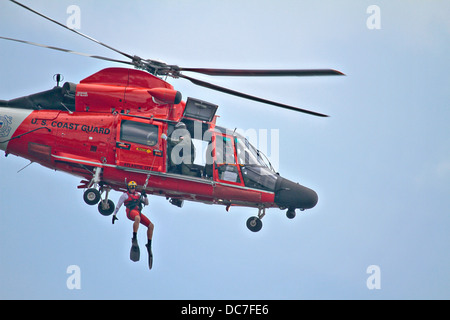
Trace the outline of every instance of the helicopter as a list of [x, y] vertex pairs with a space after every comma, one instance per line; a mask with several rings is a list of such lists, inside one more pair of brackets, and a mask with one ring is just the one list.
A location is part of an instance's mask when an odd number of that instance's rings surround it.
[[[281, 108], [323, 118], [327, 115], [250, 95], [187, 76], [183, 72], [197, 73], [209, 76], [274, 77], [297, 76], [339, 76], [345, 74], [333, 69], [296, 69], [268, 70], [197, 68], [186, 68], [156, 60], [143, 58], [123, 52], [67, 26], [15, 0], [9, 0], [25, 9], [123, 56], [129, 60], [119, 60], [1, 36], [0, 39], [22, 43], [127, 65], [135, 68], [111, 67], [99, 71], [81, 80], [78, 84], [66, 82], [61, 85], [62, 77], [55, 74], [56, 86], [49, 90], [10, 100], [0, 100], [0, 148], [7, 156], [11, 154], [24, 158], [53, 170], [65, 172], [81, 178], [79, 189], [84, 189], [83, 198], [86, 204], [97, 207], [100, 214], [108, 216], [114, 212], [115, 206], [109, 195], [111, 190], [126, 191], [126, 181], [136, 181], [140, 189], [151, 195], [164, 196], [171, 204], [181, 208], [186, 201], [223, 205], [227, 211], [233, 206], [250, 207], [258, 210], [256, 215], [247, 219], [246, 226], [251, 232], [259, 232], [262, 227], [262, 220], [268, 208], [278, 208], [285, 211], [289, 219], [295, 218], [297, 209], [301, 211], [315, 207], [318, 201], [318, 194], [313, 190], [283, 177], [273, 169], [266, 156], [251, 144], [247, 138], [237, 132], [217, 125], [217, 105], [200, 99], [189, 97], [184, 101], [181, 93], [162, 78], [183, 78], [198, 86]], [[196, 150], [194, 142], [206, 145], [203, 156]], [[206, 160], [200, 164], [195, 160], [201, 156]]]

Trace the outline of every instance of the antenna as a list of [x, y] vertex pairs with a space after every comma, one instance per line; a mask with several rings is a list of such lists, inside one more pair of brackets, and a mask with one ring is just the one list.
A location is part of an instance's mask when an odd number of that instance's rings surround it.
[[58, 73], [59, 74], [55, 74], [53, 77], [53, 80], [57, 83], [57, 87], [59, 87], [59, 83], [64, 80], [64, 76], [62, 76], [62, 75]]

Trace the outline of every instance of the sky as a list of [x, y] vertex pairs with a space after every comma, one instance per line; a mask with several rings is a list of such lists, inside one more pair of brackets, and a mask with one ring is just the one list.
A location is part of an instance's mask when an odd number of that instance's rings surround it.
[[[122, 208], [115, 224], [84, 203], [81, 190], [76, 188], [81, 179], [34, 164], [19, 172], [30, 161], [0, 152], [1, 191], [0, 196], [0, 299], [267, 299], [286, 300], [309, 299], [450, 299], [450, 131], [448, 127], [450, 94], [450, 3], [444, 0], [418, 1], [265, 1], [152, 1], [22, 0], [25, 4], [63, 23], [74, 18], [70, 5], [79, 7], [79, 31], [125, 52], [186, 67], [245, 68], [333, 68], [345, 73], [345, 77], [244, 78], [196, 76], [203, 80], [268, 99], [328, 114], [330, 118], [320, 118], [276, 108], [198, 87], [183, 79], [167, 80], [186, 97], [193, 97], [218, 104], [219, 126], [279, 133], [274, 146], [277, 171], [284, 177], [313, 189], [320, 195], [316, 208], [301, 212], [292, 221], [286, 218], [285, 211], [268, 208], [261, 232], [251, 233], [244, 224], [257, 210], [249, 208], [232, 208], [227, 213], [224, 207], [188, 202], [181, 209], [170, 204], [164, 198], [153, 196], [144, 211], [155, 225], [153, 245], [154, 267], [149, 272], [144, 251], [140, 262], [134, 263], [128, 259], [132, 227]], [[54, 86], [53, 75], [60, 72], [65, 80], [76, 83], [93, 73], [118, 64], [0, 40], [0, 99], [6, 100], [50, 89]], [[0, 35], [118, 59], [123, 57], [39, 17], [8, 1], [0, 2]], [[71, 288], [70, 283], [76, 273], [81, 287]], [[143, 249], [145, 231], [141, 227], [138, 239]], [[116, 202], [121, 194], [113, 191], [111, 198]]]

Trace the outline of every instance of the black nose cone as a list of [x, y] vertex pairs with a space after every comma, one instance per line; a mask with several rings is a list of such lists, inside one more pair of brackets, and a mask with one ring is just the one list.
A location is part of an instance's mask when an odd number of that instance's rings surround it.
[[284, 208], [297, 209], [308, 209], [312, 208], [316, 205], [318, 201], [318, 197], [317, 193], [313, 190], [291, 181], [282, 177], [278, 177], [276, 184], [275, 195], [275, 202], [278, 206]]

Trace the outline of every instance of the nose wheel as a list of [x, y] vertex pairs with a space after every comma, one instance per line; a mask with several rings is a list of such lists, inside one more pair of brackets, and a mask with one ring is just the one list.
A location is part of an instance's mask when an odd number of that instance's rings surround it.
[[262, 226], [262, 220], [255, 216], [253, 217], [251, 217], [248, 219], [246, 224], [248, 229], [253, 232], [257, 232], [261, 230]]
[[246, 224], [248, 229], [253, 232], [257, 232], [260, 231], [263, 225], [262, 223], [262, 219], [265, 215], [265, 208], [259, 208], [258, 215], [256, 216], [251, 217], [248, 219]]

